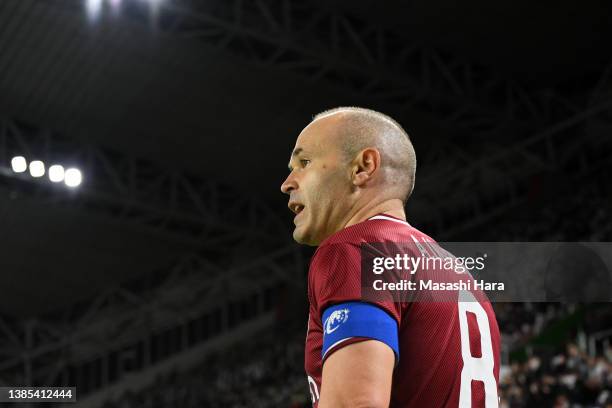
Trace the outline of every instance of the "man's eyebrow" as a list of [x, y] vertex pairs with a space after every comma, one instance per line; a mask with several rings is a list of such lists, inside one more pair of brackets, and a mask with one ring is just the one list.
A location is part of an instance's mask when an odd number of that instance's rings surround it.
[[[291, 159], [298, 156], [303, 152], [303, 148], [302, 148], [299, 147], [292, 151], [291, 155]], [[290, 163], [288, 166], [289, 171], [293, 171], [293, 168]]]

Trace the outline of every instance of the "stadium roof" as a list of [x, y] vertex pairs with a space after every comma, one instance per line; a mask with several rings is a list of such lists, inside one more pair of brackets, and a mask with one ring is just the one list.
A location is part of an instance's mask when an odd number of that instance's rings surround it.
[[[369, 90], [349, 79], [328, 75], [338, 63], [334, 56], [310, 46], [300, 60], [286, 60], [290, 51], [295, 54], [303, 42], [310, 45], [335, 40], [315, 31], [295, 31], [287, 42], [282, 35], [289, 26], [277, 27], [288, 1], [255, 1], [245, 12], [245, 21], [231, 20], [226, 9], [241, 2], [197, 2], [165, 0], [162, 4], [157, 23], [151, 24], [141, 0], [123, 0], [123, 8], [114, 13], [107, 4], [95, 22], [87, 16], [85, 0], [8, 0], [0, 2], [0, 117], [27, 123], [39, 132], [51, 131], [78, 142], [112, 150], [120, 154], [146, 159], [166, 169], [224, 183], [246, 197], [258, 196], [290, 224], [279, 186], [285, 176], [287, 157], [296, 136], [313, 114], [332, 106], [361, 104], [384, 110], [397, 118], [412, 135], [421, 158], [441, 140], [448, 139], [448, 125], [440, 125], [440, 111], [383, 98], [374, 100], [363, 96]], [[482, 70], [524, 85], [529, 92], [554, 87], [572, 93], [594, 82], [611, 56], [609, 50], [612, 27], [608, 23], [610, 3], [520, 2], [388, 1], [383, 8], [373, 0], [347, 2], [318, 0], [298, 5], [306, 21], [315, 11], [339, 25], [344, 34], [369, 41], [380, 29], [393, 35], [395, 47], [413, 45], [433, 54], [423, 61], [453, 60], [469, 61]], [[0, 237], [4, 283], [0, 292], [0, 310], [20, 317], [44, 312], [48, 304], [60, 305], [130, 276], [145, 274], [150, 267], [162, 265], [182, 250], [181, 243], [163, 235], [157, 236], [118, 217], [111, 218], [83, 209], [64, 210], [60, 203], [40, 202], [11, 183], [1, 185], [2, 233]], [[442, 77], [452, 62], [432, 73]], [[475, 142], [467, 137], [454, 141], [459, 145]], [[356, 50], [367, 48], [367, 42], [355, 41]], [[327, 69], [299, 70], [319, 65]], [[256, 20], [253, 8], [265, 19]], [[390, 45], [379, 50], [394, 52]], [[265, 49], [266, 41], [277, 49]], [[308, 66], [308, 57], [318, 61]], [[241, 38], [253, 40], [254, 46]]]

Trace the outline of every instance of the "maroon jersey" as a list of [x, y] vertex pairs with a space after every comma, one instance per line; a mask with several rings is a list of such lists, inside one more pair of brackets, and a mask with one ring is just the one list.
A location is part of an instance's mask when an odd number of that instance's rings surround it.
[[[493, 309], [483, 293], [475, 289], [451, 291], [450, 298], [442, 302], [422, 301], [395, 301], [371, 299], [362, 304], [361, 249], [363, 243], [410, 243], [407, 250], [413, 256], [426, 256], [440, 247], [433, 240], [404, 221], [384, 215], [378, 215], [358, 224], [347, 227], [324, 240], [317, 249], [311, 261], [308, 278], [309, 315], [305, 354], [305, 367], [314, 407], [317, 407], [320, 396], [323, 362], [333, 352], [352, 343], [369, 339], [381, 339], [396, 351], [397, 364], [394, 369], [390, 403], [391, 408], [458, 407], [490, 408], [498, 406], [498, 385], [500, 361], [500, 336]], [[324, 336], [338, 335], [336, 329], [362, 311], [358, 309], [351, 311], [351, 305], [364, 305], [368, 308], [383, 311], [393, 325], [393, 330], [381, 337], [361, 331], [357, 334], [334, 339], [333, 344], [324, 344]], [[415, 274], [421, 279], [427, 279], [429, 272], [425, 270]], [[461, 277], [465, 281], [473, 278], [465, 272]], [[330, 316], [328, 311], [337, 308]]]

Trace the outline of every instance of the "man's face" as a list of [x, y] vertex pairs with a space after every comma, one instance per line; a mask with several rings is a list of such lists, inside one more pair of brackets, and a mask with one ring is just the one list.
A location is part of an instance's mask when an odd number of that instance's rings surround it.
[[281, 191], [289, 195], [289, 207], [296, 215], [294, 219], [295, 229], [292, 236], [297, 242], [309, 245], [317, 245], [330, 235], [344, 227], [351, 205], [350, 201], [351, 187], [350, 168], [340, 149], [337, 135], [338, 119], [332, 116], [318, 120], [307, 126], [298, 137], [289, 164], [290, 174], [281, 186]]

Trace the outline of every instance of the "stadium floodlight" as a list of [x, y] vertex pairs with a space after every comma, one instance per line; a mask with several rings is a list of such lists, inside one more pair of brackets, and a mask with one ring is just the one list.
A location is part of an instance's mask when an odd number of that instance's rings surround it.
[[75, 168], [70, 168], [66, 170], [64, 175], [65, 179], [64, 180], [65, 184], [69, 187], [76, 187], [80, 185], [82, 181], [82, 175], [80, 170]]
[[35, 160], [29, 163], [29, 171], [31, 176], [37, 178], [42, 177], [45, 173], [45, 166], [43, 162], [39, 160]]
[[64, 167], [60, 165], [53, 165], [49, 167], [49, 177], [50, 181], [56, 183], [64, 181], [65, 174]]
[[16, 173], [22, 173], [26, 171], [28, 166], [27, 165], [26, 159], [22, 156], [17, 156], [12, 158], [11, 163], [12, 170]]
[[86, 0], [86, 8], [88, 16], [90, 20], [96, 20], [98, 17], [101, 11], [102, 7], [102, 0]]

